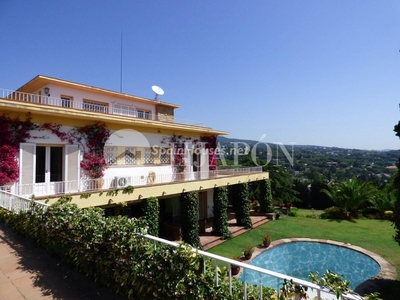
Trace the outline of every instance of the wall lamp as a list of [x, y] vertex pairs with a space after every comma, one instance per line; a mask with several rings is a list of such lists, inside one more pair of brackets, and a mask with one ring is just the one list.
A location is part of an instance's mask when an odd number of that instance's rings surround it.
[[46, 96], [50, 96], [50, 88], [49, 87], [45, 87], [44, 90], [44, 94], [45, 92]]

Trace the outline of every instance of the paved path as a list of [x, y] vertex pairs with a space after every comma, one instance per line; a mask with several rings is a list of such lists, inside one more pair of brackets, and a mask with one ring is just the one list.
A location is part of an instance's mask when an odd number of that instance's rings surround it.
[[22, 237], [17, 235], [8, 227], [0, 223], [0, 300], [27, 299], [31, 300], [38, 299], [96, 299], [119, 300], [124, 298], [114, 294], [108, 289], [97, 285], [91, 282], [84, 276], [74, 271], [69, 267], [60, 264], [60, 260], [47, 254], [44, 249], [35, 247], [28, 241]]

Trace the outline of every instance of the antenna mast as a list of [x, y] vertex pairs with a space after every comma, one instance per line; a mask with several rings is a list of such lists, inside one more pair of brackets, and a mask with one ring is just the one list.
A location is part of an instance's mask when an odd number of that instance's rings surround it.
[[121, 40], [120, 51], [121, 49], [120, 58], [120, 91], [122, 94], [122, 57], [123, 51], [122, 53], [123, 43], [123, 33], [121, 30]]

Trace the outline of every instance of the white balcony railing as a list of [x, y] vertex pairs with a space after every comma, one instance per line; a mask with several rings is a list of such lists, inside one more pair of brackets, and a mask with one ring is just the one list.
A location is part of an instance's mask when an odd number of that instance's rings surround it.
[[249, 174], [262, 172], [262, 167], [252, 167], [250, 168], [234, 168], [230, 169], [201, 172], [171, 173], [156, 173], [144, 175], [128, 176], [122, 175], [109, 178], [102, 178], [102, 180], [92, 179], [82, 179], [74, 181], [64, 181], [43, 183], [25, 184], [14, 183], [13, 185], [7, 187], [11, 193], [25, 197], [30, 199], [33, 195], [39, 197], [55, 195], [69, 194], [107, 189], [113, 189], [117, 188], [121, 189], [129, 185], [136, 187], [149, 185], [175, 183], [189, 181], [209, 179]]
[[16, 195], [9, 192], [0, 188], [0, 207], [16, 213], [22, 212], [26, 212], [30, 211], [32, 203], [36, 203], [39, 206], [45, 209], [49, 205], [47, 204], [36, 201], [31, 200], [27, 198]]
[[147, 119], [156, 121], [177, 123], [194, 126], [205, 127], [205, 124], [199, 122], [181, 119], [177, 119], [172, 116], [167, 118], [166, 116], [160, 117], [155, 114], [141, 112], [136, 110], [133, 106], [114, 102], [112, 103], [106, 103], [102, 104], [93, 102], [85, 102], [82, 98], [81, 102], [76, 99], [72, 101], [60, 98], [34, 94], [2, 89], [0, 89], [0, 98], [24, 102], [68, 108], [79, 110], [90, 111], [99, 113], [112, 114], [132, 117], [134, 118]]
[[[230, 265], [237, 265], [244, 269], [248, 269], [257, 272], [259, 275], [260, 280], [258, 285], [260, 290], [260, 300], [263, 300], [262, 293], [263, 287], [262, 280], [265, 275], [268, 275], [276, 278], [276, 287], [272, 287], [279, 291], [285, 278], [288, 282], [292, 280], [294, 284], [307, 288], [307, 292], [309, 299], [326, 300], [332, 300], [337, 299], [335, 294], [325, 287], [297, 278], [286, 275], [238, 261], [214, 254], [194, 248], [192, 248], [193, 253], [198, 253], [204, 257], [214, 261], [215, 275], [215, 284], [218, 285], [219, 277], [218, 269], [221, 263], [225, 263], [229, 266], [228, 270], [228, 274], [230, 290], [230, 296], [232, 296], [232, 275]], [[180, 247], [179, 243], [174, 242], [156, 237], [151, 235], [143, 235], [144, 237], [153, 241], [154, 243], [154, 247], [157, 247], [157, 243], [161, 243], [176, 247]], [[364, 298], [356, 293], [347, 293], [342, 295], [341, 299], [356, 300], [361, 300]], [[247, 283], [244, 283], [244, 300], [248, 299], [247, 290]]]

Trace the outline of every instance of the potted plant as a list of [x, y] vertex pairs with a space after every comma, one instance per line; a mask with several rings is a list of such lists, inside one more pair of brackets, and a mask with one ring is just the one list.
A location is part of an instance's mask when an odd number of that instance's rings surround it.
[[243, 255], [246, 260], [249, 260], [251, 258], [254, 251], [254, 247], [252, 246], [248, 246], [244, 248], [243, 251]]
[[[232, 276], [239, 274], [240, 272], [241, 267], [237, 265], [233, 264], [231, 264], [231, 272]], [[240, 261], [240, 259], [241, 258], [237, 257], [232, 258], [237, 261]]]
[[271, 238], [269, 234], [265, 234], [262, 236], [262, 240], [264, 247], [269, 247], [271, 243]]

